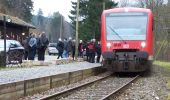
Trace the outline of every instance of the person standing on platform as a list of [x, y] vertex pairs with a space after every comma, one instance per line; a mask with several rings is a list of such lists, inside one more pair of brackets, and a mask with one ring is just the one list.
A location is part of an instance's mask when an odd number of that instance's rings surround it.
[[96, 63], [95, 62], [96, 48], [95, 47], [97, 43], [96, 44], [96, 39], [93, 39], [92, 42], [93, 46], [92, 55], [92, 63]]
[[37, 38], [38, 42], [37, 44], [38, 58], [39, 61], [44, 61], [45, 59], [45, 51], [49, 43], [49, 41], [45, 34], [45, 32], [42, 32], [42, 33], [38, 39]]
[[94, 63], [95, 59], [95, 46], [93, 41], [92, 39], [88, 46], [89, 50], [89, 62]]
[[81, 39], [80, 42], [78, 46], [78, 53], [79, 57], [83, 57], [83, 44]]
[[75, 48], [76, 43], [74, 39], [72, 42], [72, 57], [74, 61], [75, 59], [75, 54], [76, 46]]
[[99, 40], [95, 47], [96, 49], [97, 57], [97, 61], [95, 62], [99, 63], [100, 62], [101, 50], [101, 45]]
[[34, 60], [36, 53], [37, 40], [36, 39], [34, 34], [31, 34], [31, 36], [28, 41], [28, 60]]
[[63, 54], [64, 47], [64, 43], [62, 41], [60, 37], [59, 40], [59, 41], [57, 45], [57, 48], [59, 52], [58, 57], [57, 59], [61, 58], [59, 57], [63, 58], [62, 54]]
[[62, 57], [67, 58], [68, 58], [68, 53], [67, 46], [68, 42], [67, 39], [64, 39], [63, 44], [64, 42], [64, 49]]
[[68, 56], [70, 56], [72, 52], [72, 38], [70, 37], [69, 36], [69, 40], [67, 44], [67, 48]]
[[86, 47], [86, 53], [87, 61], [89, 61], [89, 50], [88, 45], [89, 47], [90, 42], [87, 42], [85, 49]]
[[28, 45], [28, 37], [25, 37], [27, 38], [23, 41], [24, 51], [24, 60], [27, 60], [28, 58], [28, 48], [29, 50]]

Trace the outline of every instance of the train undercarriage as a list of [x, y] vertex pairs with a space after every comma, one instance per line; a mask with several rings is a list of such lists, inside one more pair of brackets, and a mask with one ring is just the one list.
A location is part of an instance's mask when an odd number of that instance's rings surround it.
[[148, 53], [147, 52], [135, 51], [135, 53], [132, 49], [132, 51], [124, 52], [126, 51], [120, 51], [113, 53], [114, 52], [109, 52], [103, 53], [103, 61], [102, 63], [104, 68], [106, 68], [113, 71], [114, 72], [142, 72], [148, 70], [149, 70], [152, 65], [152, 61], [148, 59], [149, 57]]

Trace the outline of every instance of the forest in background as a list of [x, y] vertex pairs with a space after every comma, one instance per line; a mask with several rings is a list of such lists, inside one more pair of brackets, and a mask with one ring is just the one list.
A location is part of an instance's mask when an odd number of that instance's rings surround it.
[[58, 12], [54, 12], [53, 14], [48, 16], [49, 17], [45, 17], [43, 16], [43, 12], [40, 8], [37, 14], [38, 15], [33, 15], [32, 22], [32, 24], [36, 26], [38, 30], [38, 31], [42, 31], [46, 32], [47, 36], [48, 35], [50, 42], [58, 42], [58, 38], [64, 39], [65, 38], [71, 37], [74, 38], [73, 35], [74, 37], [74, 32], [71, 24], [65, 20], [63, 16]]
[[31, 13], [33, 9], [33, 4], [32, 0], [0, 0], [0, 13], [1, 13], [17, 17], [27, 22], [31, 22], [32, 17], [32, 13]]

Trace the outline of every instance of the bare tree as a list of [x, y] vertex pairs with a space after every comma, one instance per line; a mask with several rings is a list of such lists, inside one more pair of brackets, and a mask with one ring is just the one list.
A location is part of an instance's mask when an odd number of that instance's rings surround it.
[[120, 0], [119, 5], [121, 7], [138, 7], [138, 0]]
[[126, 7], [129, 6], [129, 0], [121, 0], [120, 3], [121, 8], [122, 7]]
[[169, 29], [170, 25], [170, 13], [169, 8], [170, 10], [170, 5], [168, 4], [164, 4], [164, 0], [138, 0], [138, 6], [140, 7], [144, 7], [148, 8], [152, 10], [154, 14], [154, 28], [155, 44], [155, 56], [160, 60], [170, 60], [170, 57], [167, 56], [168, 50], [169, 49], [170, 49], [169, 41], [170, 28]]
[[153, 7], [157, 7], [161, 5], [163, 5], [164, 1], [165, 0], [135, 0], [138, 2], [138, 6], [141, 7], [143, 7], [153, 9]]

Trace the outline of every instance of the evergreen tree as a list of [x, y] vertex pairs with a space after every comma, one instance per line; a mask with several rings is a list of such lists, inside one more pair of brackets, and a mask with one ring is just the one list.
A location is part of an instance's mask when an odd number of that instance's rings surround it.
[[50, 27], [50, 31], [51, 37], [54, 37], [50, 39], [52, 40], [50, 41], [54, 42], [57, 42], [59, 37], [60, 37], [60, 33], [61, 23], [61, 19], [62, 15], [58, 12], [54, 12], [52, 17], [51, 18]]
[[22, 4], [21, 2], [22, 8], [22, 13], [21, 11], [23, 20], [28, 21], [26, 22], [31, 22], [32, 17], [32, 13], [31, 13], [33, 9], [33, 4], [32, 0], [22, 0]]
[[[109, 9], [114, 7], [117, 6], [117, 3], [116, 3], [111, 0], [80, 0], [80, 9], [79, 26], [79, 38], [85, 40], [85, 41], [91, 39], [91, 38], [95, 38], [99, 40], [100, 38], [100, 30], [101, 30], [100, 26], [101, 26], [100, 24], [101, 16], [103, 9], [103, 1], [105, 4], [105, 9]], [[76, 8], [77, 2], [72, 2], [72, 8], [74, 9], [69, 12], [73, 15], [71, 16], [68, 17], [71, 19], [71, 20], [74, 27], [75, 29], [76, 17]]]
[[36, 24], [40, 25], [43, 24], [43, 14], [42, 9], [39, 9], [37, 15], [37, 21], [38, 23]]
[[31, 22], [32, 17], [32, 13], [31, 13], [33, 9], [33, 4], [32, 0], [1, 0], [0, 3], [2, 7], [2, 8], [0, 7], [0, 10], [1, 12], [9, 15], [18, 17], [24, 20], [24, 21]]
[[2, 13], [6, 14], [7, 12], [6, 5], [8, 4], [7, 0], [1, 0], [0, 3], [0, 13]]

